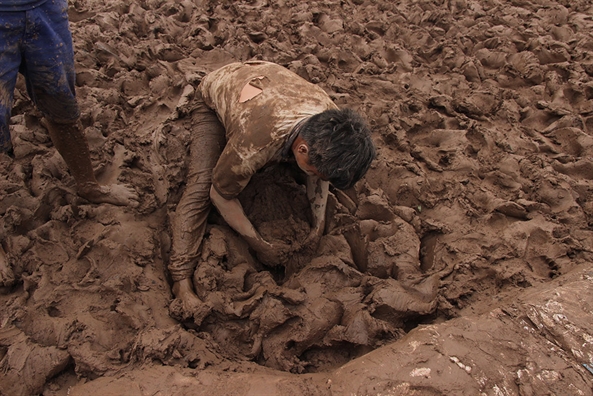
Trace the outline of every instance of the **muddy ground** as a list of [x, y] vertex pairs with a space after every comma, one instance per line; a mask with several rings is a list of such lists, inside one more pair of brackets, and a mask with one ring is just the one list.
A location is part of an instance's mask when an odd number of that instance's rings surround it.
[[[593, 394], [593, 35], [593, 6], [586, 0], [437, 1], [333, 0], [311, 2], [254, 0], [250, 1], [70, 0], [81, 117], [100, 182], [130, 183], [142, 197], [137, 209], [90, 204], [75, 195], [73, 182], [26, 95], [23, 80], [18, 85], [11, 127], [16, 157], [0, 156], [0, 232], [10, 267], [0, 269], [0, 395], [156, 395], [272, 395], [479, 394], [490, 395]], [[365, 178], [350, 192], [331, 191], [325, 235], [318, 250], [302, 249], [285, 268], [265, 268], [214, 212], [193, 283], [209, 309], [181, 318], [173, 305], [167, 266], [170, 246], [169, 216], [183, 192], [192, 124], [191, 110], [194, 89], [206, 73], [229, 62], [251, 59], [278, 62], [326, 90], [338, 105], [359, 110], [371, 124], [379, 155]], [[288, 170], [277, 166], [257, 176], [241, 197], [248, 215], [265, 237], [297, 244], [308, 232], [309, 215], [303, 187]]]

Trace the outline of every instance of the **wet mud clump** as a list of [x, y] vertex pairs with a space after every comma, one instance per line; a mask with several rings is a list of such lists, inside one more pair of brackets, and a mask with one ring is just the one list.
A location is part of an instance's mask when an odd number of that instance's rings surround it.
[[[198, 295], [211, 310], [199, 328], [211, 334], [216, 341], [234, 353], [254, 359], [258, 363], [277, 369], [294, 372], [316, 371], [341, 365], [359, 354], [402, 335], [405, 323], [435, 312], [438, 279], [433, 277], [427, 280], [421, 272], [417, 248], [415, 257], [406, 257], [406, 248], [384, 249], [389, 238], [373, 237], [373, 243], [380, 248], [372, 249], [364, 262], [355, 262], [353, 251], [345, 235], [358, 242], [356, 255], [366, 254], [369, 249], [368, 237], [360, 228], [359, 221], [332, 196], [329, 218], [340, 219], [340, 224], [331, 221], [316, 251], [306, 246], [293, 253], [283, 268], [267, 268], [260, 265], [244, 243], [228, 227], [213, 225], [209, 230], [194, 278]], [[282, 178], [280, 169], [268, 169], [253, 180], [241, 196], [247, 214], [266, 239], [296, 244], [305, 239], [309, 231], [308, 204], [304, 187], [298, 185], [288, 177]], [[382, 227], [392, 240], [416, 239], [416, 248], [421, 245], [412, 227], [399, 224], [400, 228], [387, 221], [366, 220], [368, 231], [373, 232]], [[416, 264], [407, 278], [398, 280], [391, 274], [397, 270], [399, 256], [403, 258], [404, 268], [411, 260]], [[382, 215], [396, 216], [385, 207], [381, 207]]]
[[[75, 194], [75, 184], [28, 97], [23, 79], [17, 83], [11, 128], [15, 157], [0, 156], [0, 395], [158, 394], [309, 395], [376, 394], [593, 394], [592, 294], [593, 266], [593, 7], [586, 1], [333, 1], [317, 2], [221, 1], [116, 1], [76, 0], [68, 3], [75, 50], [77, 95], [82, 112], [80, 122], [89, 143], [98, 181], [128, 183], [140, 194], [140, 206], [133, 208], [91, 204]], [[204, 306], [190, 318], [172, 308], [171, 280], [167, 271], [171, 245], [170, 218], [185, 188], [195, 88], [205, 74], [230, 62], [260, 59], [281, 64], [324, 89], [339, 106], [357, 109], [370, 123], [379, 153], [367, 175], [351, 191], [330, 190], [325, 233], [317, 247], [299, 245], [309, 233], [311, 216], [302, 181], [284, 166], [271, 167], [258, 174], [239, 197], [250, 219], [265, 238], [291, 244], [296, 248], [284, 266], [266, 267], [213, 210], [193, 281]]]

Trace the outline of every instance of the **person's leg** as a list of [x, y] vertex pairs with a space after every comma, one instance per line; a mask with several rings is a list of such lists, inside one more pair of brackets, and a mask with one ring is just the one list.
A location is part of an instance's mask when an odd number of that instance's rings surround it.
[[10, 153], [12, 150], [11, 138], [9, 128], [9, 124], [13, 102], [13, 96], [19, 69], [21, 62], [20, 43], [24, 34], [25, 20], [25, 12], [0, 12], [0, 120], [0, 152]]
[[77, 184], [77, 191], [79, 195], [93, 203], [110, 203], [115, 205], [132, 206], [136, 205], [138, 198], [136, 193], [130, 188], [126, 186], [118, 184], [114, 184], [106, 186], [100, 185], [96, 180], [90, 159], [90, 154], [87, 141], [77, 123], [70, 123], [62, 124], [54, 122], [48, 120], [46, 125], [51, 139], [54, 145], [65, 161], [73, 177]]
[[27, 12], [27, 22], [28, 26], [23, 45], [24, 60], [21, 69], [26, 81], [29, 95], [38, 108], [45, 116], [50, 137], [54, 145], [65, 161], [76, 183], [79, 195], [95, 203], [110, 203], [118, 205], [133, 205], [137, 203], [137, 195], [132, 189], [122, 185], [100, 186], [95, 177], [87, 141], [78, 123], [79, 110], [75, 94], [75, 83], [74, 56], [67, 14], [68, 5], [66, 0], [56, 0], [47, 2], [35, 9]]
[[193, 289], [192, 278], [197, 262], [206, 226], [207, 219], [211, 206], [209, 194], [212, 177], [212, 172], [225, 145], [225, 131], [215, 113], [199, 100], [197, 106], [192, 113], [192, 141], [190, 149], [190, 155], [189, 168], [185, 190], [171, 219], [172, 235], [172, 252], [168, 268], [174, 283], [173, 292], [176, 298], [171, 307], [172, 315], [186, 319], [192, 316], [196, 322], [200, 322], [205, 314], [202, 304]]
[[[16, 82], [21, 61], [20, 46], [20, 41], [24, 33], [25, 19], [25, 12], [16, 12], [4, 13], [0, 12], [0, 123], [0, 153], [12, 154], [12, 145], [9, 126], [13, 102], [13, 96]], [[0, 232], [0, 288], [7, 286], [11, 286], [15, 281], [14, 274], [3, 246], [4, 237]]]

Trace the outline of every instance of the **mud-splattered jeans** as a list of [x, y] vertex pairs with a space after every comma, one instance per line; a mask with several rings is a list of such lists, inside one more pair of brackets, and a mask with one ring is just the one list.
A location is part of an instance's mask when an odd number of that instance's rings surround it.
[[79, 110], [75, 96], [75, 76], [72, 40], [69, 28], [67, 0], [49, 0], [40, 6], [27, 11], [0, 12], [0, 151], [5, 152], [12, 148], [8, 124], [10, 119], [13, 101], [13, 97], [18, 71], [24, 75], [29, 96], [44, 116], [57, 123], [73, 123], [79, 118]]
[[212, 172], [226, 144], [226, 138], [225, 129], [218, 119], [216, 113], [205, 105], [200, 94], [196, 93], [195, 107], [192, 112], [192, 125], [189, 168], [187, 177], [185, 190], [172, 217], [172, 252], [168, 268], [173, 281], [178, 281], [192, 277], [196, 267], [209, 213], [211, 208], [210, 193], [210, 188], [212, 184]]

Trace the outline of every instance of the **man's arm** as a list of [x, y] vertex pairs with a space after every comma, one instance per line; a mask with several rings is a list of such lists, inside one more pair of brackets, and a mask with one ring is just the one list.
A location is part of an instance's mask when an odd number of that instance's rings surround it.
[[307, 176], [307, 194], [311, 207], [313, 218], [313, 227], [309, 239], [311, 238], [320, 237], [323, 232], [325, 225], [325, 218], [328, 195], [329, 187], [329, 183], [316, 176]]
[[[238, 199], [227, 200], [219, 194], [213, 186], [211, 186], [210, 193], [210, 197], [212, 202], [229, 226], [239, 233], [255, 251], [260, 253], [269, 251], [273, 249], [272, 245], [264, 240], [257, 231], [245, 214], [241, 204]], [[278, 263], [266, 263], [277, 265]]]

